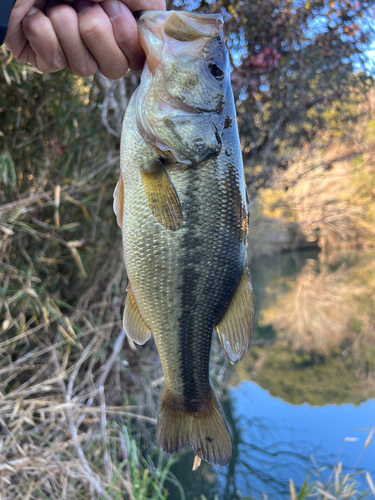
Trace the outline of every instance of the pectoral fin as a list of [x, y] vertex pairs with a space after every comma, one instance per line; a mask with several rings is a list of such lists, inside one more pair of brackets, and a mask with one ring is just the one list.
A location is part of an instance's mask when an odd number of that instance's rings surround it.
[[249, 347], [252, 335], [254, 324], [254, 312], [255, 308], [254, 297], [250, 279], [249, 271], [245, 268], [242, 275], [234, 295], [224, 316], [216, 327], [221, 343], [231, 363], [234, 364], [241, 360]]
[[125, 307], [123, 319], [123, 325], [124, 329], [129, 337], [136, 343], [142, 345], [149, 339], [151, 335], [151, 331], [144, 322], [136, 304], [136, 302], [130, 287], [128, 287], [128, 291], [125, 302]]
[[116, 216], [118, 227], [122, 228], [123, 215], [124, 205], [124, 189], [123, 180], [121, 172], [120, 173], [119, 179], [118, 181], [115, 188], [113, 196], [114, 200], [113, 205], [113, 209]]
[[146, 195], [148, 204], [151, 212], [158, 222], [167, 229], [175, 232], [181, 228], [183, 217], [181, 204], [177, 192], [170, 179], [167, 172], [161, 162], [157, 161], [149, 168], [142, 169], [142, 179], [144, 191]]

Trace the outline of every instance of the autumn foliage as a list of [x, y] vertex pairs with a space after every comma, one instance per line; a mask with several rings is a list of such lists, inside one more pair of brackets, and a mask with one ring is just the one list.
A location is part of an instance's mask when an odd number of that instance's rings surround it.
[[[171, 2], [171, 7], [225, 13], [227, 29], [227, 42], [231, 52], [233, 68], [232, 83], [237, 103], [238, 121], [249, 188], [254, 191], [269, 183], [275, 168], [284, 169], [288, 167], [291, 149], [313, 140], [317, 133], [326, 126], [323, 115], [328, 108], [346, 102], [353, 86], [361, 93], [371, 82], [367, 77], [371, 70], [367, 52], [374, 38], [373, 16], [375, 0], [353, 2], [349, 0], [334, 1], [322, 0], [259, 0], [245, 1], [233, 0], [203, 1], [199, 2], [179, 1]], [[356, 114], [347, 115], [347, 121], [355, 118]]]

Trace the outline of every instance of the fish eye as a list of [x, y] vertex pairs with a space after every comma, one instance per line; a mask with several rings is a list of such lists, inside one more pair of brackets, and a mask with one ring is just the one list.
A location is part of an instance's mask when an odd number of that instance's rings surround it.
[[208, 68], [211, 74], [218, 80], [223, 80], [224, 76], [224, 71], [221, 66], [221, 63], [217, 60], [209, 60], [208, 63]]

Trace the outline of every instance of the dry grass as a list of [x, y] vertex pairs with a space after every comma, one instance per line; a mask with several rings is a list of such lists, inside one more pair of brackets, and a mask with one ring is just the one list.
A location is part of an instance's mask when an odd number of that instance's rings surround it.
[[[5, 500], [28, 499], [122, 499], [165, 498], [164, 486], [170, 465], [152, 444], [161, 373], [159, 360], [152, 344], [143, 348], [130, 347], [121, 326], [127, 282], [121, 247], [121, 236], [112, 211], [112, 197], [118, 166], [118, 154], [101, 122], [102, 108], [98, 92], [91, 80], [76, 78], [66, 72], [55, 75], [40, 75], [9, 59], [5, 49], [0, 49], [0, 61], [8, 75], [7, 81], [0, 81], [0, 473], [0, 497]], [[148, 452], [142, 457], [140, 447]]]
[[[158, 465], [150, 467], [140, 455], [136, 444], [137, 438], [131, 437], [131, 422], [137, 421], [137, 434], [142, 434], [143, 446], [152, 443], [149, 432], [153, 430], [158, 399], [161, 373], [156, 353], [150, 346], [142, 349], [143, 367], [135, 376], [131, 370], [137, 362], [138, 352], [133, 352], [125, 343], [125, 333], [121, 326], [121, 320], [116, 318], [121, 310], [117, 296], [110, 291], [116, 286], [124, 293], [125, 283], [123, 269], [115, 271], [112, 260], [111, 266], [106, 264], [95, 281], [82, 296], [77, 308], [69, 315], [64, 314], [50, 298], [50, 310], [44, 309], [45, 321], [41, 322], [23, 315], [3, 321], [0, 348], [0, 491], [4, 500], [32, 498], [64, 499], [91, 498], [148, 498], [149, 490], [159, 484], [160, 493], [154, 498], [163, 498], [163, 484], [169, 467], [158, 454]], [[100, 302], [92, 303], [104, 281], [108, 284], [102, 293]], [[28, 292], [26, 282], [23, 288], [33, 302], [39, 300], [31, 287]], [[84, 314], [91, 309], [100, 311], [97, 320], [92, 322], [92, 313]], [[14, 296], [6, 300], [6, 308], [11, 309]], [[137, 404], [129, 404], [132, 397], [127, 394], [136, 395]], [[143, 490], [135, 490], [138, 478]], [[102, 320], [110, 314], [113, 319], [108, 322]], [[133, 457], [129, 458], [129, 448], [133, 449]]]
[[[91, 315], [82, 312], [96, 295], [104, 278], [108, 282], [100, 301], [94, 304], [95, 308], [117, 317], [118, 298], [109, 291], [115, 284], [124, 290], [125, 281], [118, 271], [109, 279], [112, 269], [105, 265], [97, 280], [83, 295], [76, 310], [70, 315], [63, 314], [50, 298], [50, 310], [44, 309], [45, 321], [41, 322], [23, 315], [3, 321], [0, 348], [1, 355], [0, 366], [0, 490], [4, 499], [31, 498], [67, 499], [86, 498], [115, 498], [114, 493], [120, 498], [144, 498], [133, 495], [134, 483], [132, 479], [125, 433], [130, 433], [129, 421], [137, 419], [137, 428], [147, 440], [147, 430], [154, 427], [155, 419], [148, 415], [155, 414], [158, 394], [156, 387], [151, 390], [142, 375], [133, 376], [131, 370], [137, 355], [124, 345], [125, 333], [121, 326], [121, 321], [114, 318], [110, 322], [92, 321]], [[151, 369], [156, 381], [161, 374], [153, 366], [158, 363], [154, 350], [146, 347], [148, 362], [144, 364], [143, 375], [152, 380]], [[23, 290], [33, 302], [40, 300], [28, 283], [24, 283]], [[127, 393], [137, 394], [137, 404], [129, 405]], [[10, 311], [14, 296], [6, 300], [6, 308]], [[137, 462], [137, 467], [142, 475], [142, 463]], [[26, 279], [18, 273], [17, 279]], [[145, 464], [143, 470], [150, 470]]]
[[[94, 276], [85, 276], [79, 245], [70, 247], [63, 231], [49, 227], [48, 245], [56, 246], [61, 255], [42, 258], [38, 256], [46, 228], [36, 230], [29, 223], [29, 213], [36, 221], [39, 212], [52, 195], [41, 187], [32, 199], [22, 200], [22, 225], [15, 224], [14, 208], [5, 203], [0, 209], [1, 225], [7, 229], [2, 235], [1, 251], [3, 258], [0, 276], [2, 321], [0, 327], [0, 489], [3, 500], [32, 499], [147, 498], [151, 490], [158, 488], [154, 498], [164, 498], [163, 486], [170, 465], [157, 453], [157, 464], [152, 466], [140, 456], [137, 434], [142, 436], [144, 449], [151, 445], [156, 412], [161, 372], [157, 355], [151, 345], [142, 349], [147, 360], [133, 373], [141, 354], [127, 345], [121, 319], [127, 281], [122, 259], [121, 242], [96, 262]], [[79, 296], [73, 309], [61, 293], [50, 293], [42, 279], [42, 269], [47, 265], [65, 280], [67, 291]], [[31, 262], [27, 270], [11, 265], [14, 248], [19, 256], [28, 256]], [[76, 199], [83, 198], [85, 189], [70, 188], [63, 192]], [[75, 268], [75, 272], [58, 271], [63, 265]], [[136, 422], [137, 435], [132, 437], [132, 423]], [[78, 248], [76, 258], [68, 249]], [[22, 232], [26, 227], [27, 235]]]

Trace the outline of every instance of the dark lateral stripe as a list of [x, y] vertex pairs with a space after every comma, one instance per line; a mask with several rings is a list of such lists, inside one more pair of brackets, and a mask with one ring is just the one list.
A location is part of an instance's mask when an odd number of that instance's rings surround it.
[[229, 162], [225, 162], [224, 176], [216, 176], [219, 166], [208, 162], [196, 168], [186, 169], [187, 180], [183, 206], [185, 226], [182, 234], [178, 260], [182, 275], [180, 290], [181, 312], [178, 320], [179, 342], [179, 364], [181, 368], [180, 380], [183, 387], [183, 403], [186, 411], [196, 412], [203, 409], [208, 401], [211, 390], [209, 378], [209, 361], [213, 328], [222, 317], [234, 293], [243, 270], [246, 258], [246, 228], [244, 222], [247, 218], [246, 208], [242, 199], [238, 171]]
[[198, 275], [199, 263], [197, 259], [199, 252], [191, 252], [192, 248], [198, 249], [200, 245], [199, 239], [195, 233], [195, 228], [199, 218], [200, 207], [197, 195], [198, 180], [197, 170], [192, 169], [187, 171], [187, 175], [189, 175], [189, 194], [190, 198], [185, 210], [186, 212], [187, 229], [182, 239], [180, 262], [183, 270], [181, 288], [181, 300], [182, 312], [179, 319], [180, 362], [183, 387], [183, 397], [186, 410], [193, 412], [198, 410], [198, 390], [194, 376], [195, 366], [197, 360], [194, 354], [198, 346], [194, 346], [194, 315], [192, 309], [196, 292], [195, 287], [199, 277]]

